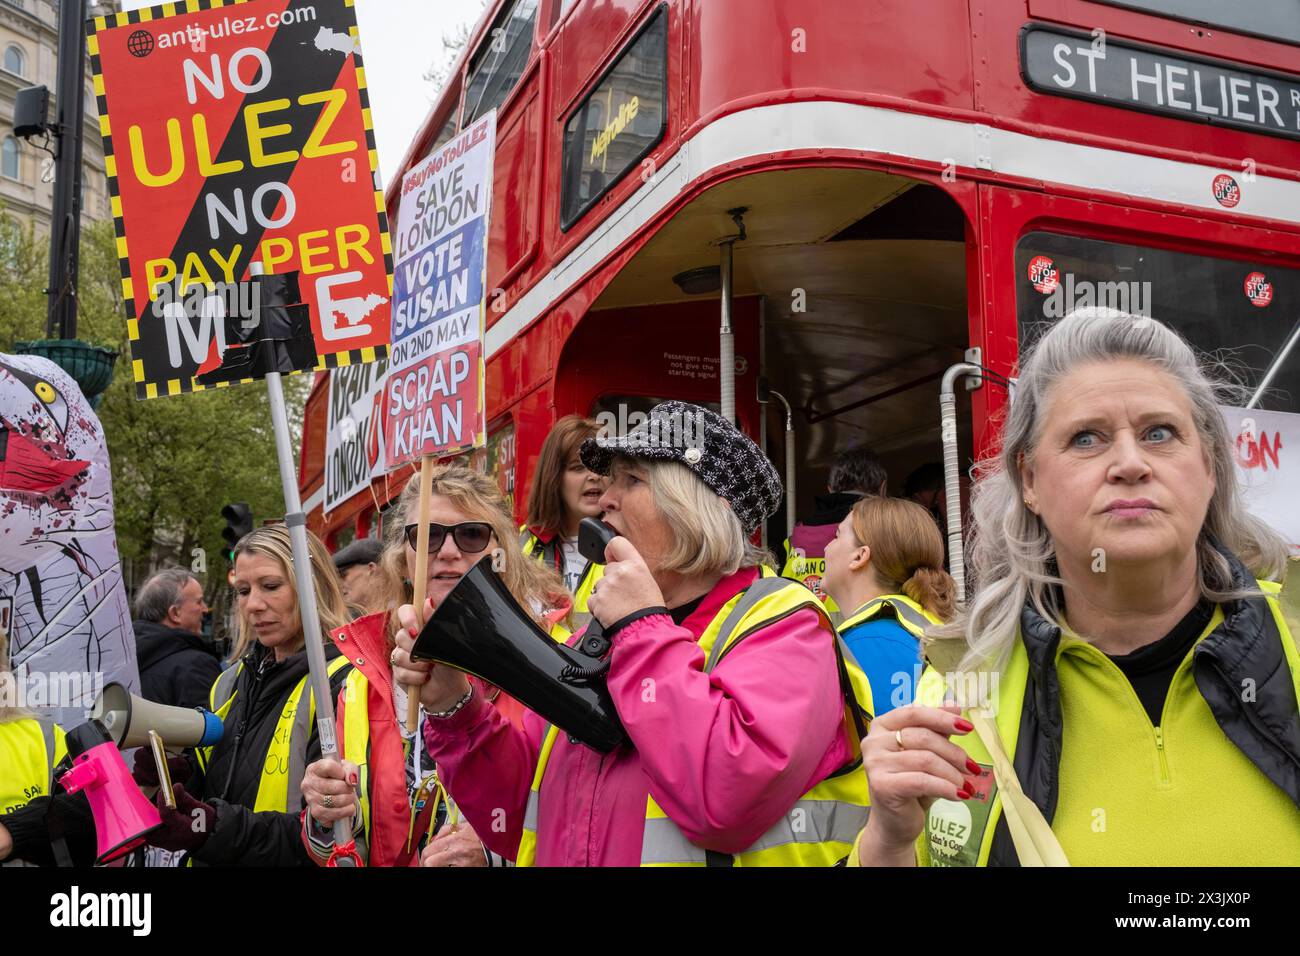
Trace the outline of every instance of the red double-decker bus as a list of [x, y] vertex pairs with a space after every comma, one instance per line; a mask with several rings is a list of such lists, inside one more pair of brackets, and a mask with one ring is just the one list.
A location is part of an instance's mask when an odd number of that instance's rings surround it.
[[[489, 466], [522, 513], [529, 473], [551, 422], [570, 411], [602, 416], [617, 427], [664, 397], [733, 405], [738, 422], [794, 480], [796, 509], [809, 507], [837, 450], [868, 443], [883, 456], [895, 493], [914, 466], [941, 458], [939, 384], [947, 368], [969, 361], [989, 371], [957, 386], [958, 452], [964, 466], [991, 449], [1023, 337], [1078, 305], [1108, 304], [1170, 323], [1202, 350], [1228, 349], [1252, 385], [1269, 379], [1259, 409], [1300, 413], [1300, 351], [1287, 359], [1300, 308], [1300, 8], [1284, 0], [1231, 4], [1177, 0], [495, 0], [478, 26], [451, 80], [403, 160], [402, 172], [494, 107], [499, 113], [488, 259], [487, 380]], [[312, 526], [330, 539], [368, 533], [401, 482], [384, 479], [323, 514], [326, 378], [321, 373], [307, 407], [301, 473]], [[394, 222], [400, 181], [387, 192]], [[794, 452], [786, 448], [787, 404]]]

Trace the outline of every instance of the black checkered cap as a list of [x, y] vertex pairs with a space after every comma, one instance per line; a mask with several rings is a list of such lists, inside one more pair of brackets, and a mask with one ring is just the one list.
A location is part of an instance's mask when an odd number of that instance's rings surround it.
[[679, 462], [688, 468], [708, 487], [731, 505], [746, 534], [752, 534], [762, 521], [776, 511], [782, 499], [783, 488], [777, 471], [755, 443], [717, 413], [697, 405], [679, 401], [670, 401], [654, 406], [646, 420], [621, 437], [599, 437], [587, 439], [580, 448], [581, 461], [591, 470], [602, 475], [609, 474], [614, 456], [621, 455], [636, 459]]

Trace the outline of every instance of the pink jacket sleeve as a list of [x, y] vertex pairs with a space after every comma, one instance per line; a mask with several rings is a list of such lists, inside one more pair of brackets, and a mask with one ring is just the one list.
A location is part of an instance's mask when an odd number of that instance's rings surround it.
[[743, 851], [777, 822], [812, 784], [834, 748], [844, 760], [849, 754], [841, 732], [843, 708], [831, 632], [814, 610], [805, 608], [746, 637], [709, 673], [704, 672], [705, 656], [692, 634], [663, 614], [636, 620], [616, 635], [608, 685], [620, 715], [643, 763], [653, 797], [691, 841], [729, 854]]
[[526, 804], [537, 761], [542, 727], [540, 719], [530, 712], [525, 717], [526, 732], [516, 728], [477, 692], [460, 712], [446, 719], [425, 718], [424, 738], [428, 753], [434, 758], [441, 781], [482, 842], [495, 853], [514, 861], [521, 837]]

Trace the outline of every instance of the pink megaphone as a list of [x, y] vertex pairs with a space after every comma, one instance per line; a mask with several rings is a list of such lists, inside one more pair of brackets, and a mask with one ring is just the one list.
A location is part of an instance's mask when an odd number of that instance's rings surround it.
[[103, 864], [119, 858], [142, 846], [148, 833], [162, 825], [158, 811], [141, 793], [111, 737], [97, 720], [91, 720], [67, 733], [66, 744], [73, 767], [59, 778], [67, 793], [84, 792], [89, 802], [95, 822], [98, 846], [97, 863]]

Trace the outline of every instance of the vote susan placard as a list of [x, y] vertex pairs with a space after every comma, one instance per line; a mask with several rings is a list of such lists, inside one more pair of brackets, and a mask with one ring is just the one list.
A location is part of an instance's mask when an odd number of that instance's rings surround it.
[[451, 455], [485, 443], [484, 355], [486, 243], [492, 193], [496, 111], [491, 112], [427, 158], [405, 175], [397, 218], [395, 287], [392, 312], [390, 370], [384, 397], [386, 456], [389, 467], [423, 457]]
[[[240, 3], [191, 0], [96, 18], [88, 37], [116, 229], [137, 394], [149, 398], [260, 378], [270, 371], [288, 372], [374, 360], [385, 352], [389, 334], [392, 257], [355, 16], [351, 0], [248, 0]], [[287, 281], [275, 287], [275, 302], [258, 301], [269, 287], [247, 282], [251, 262]]]

